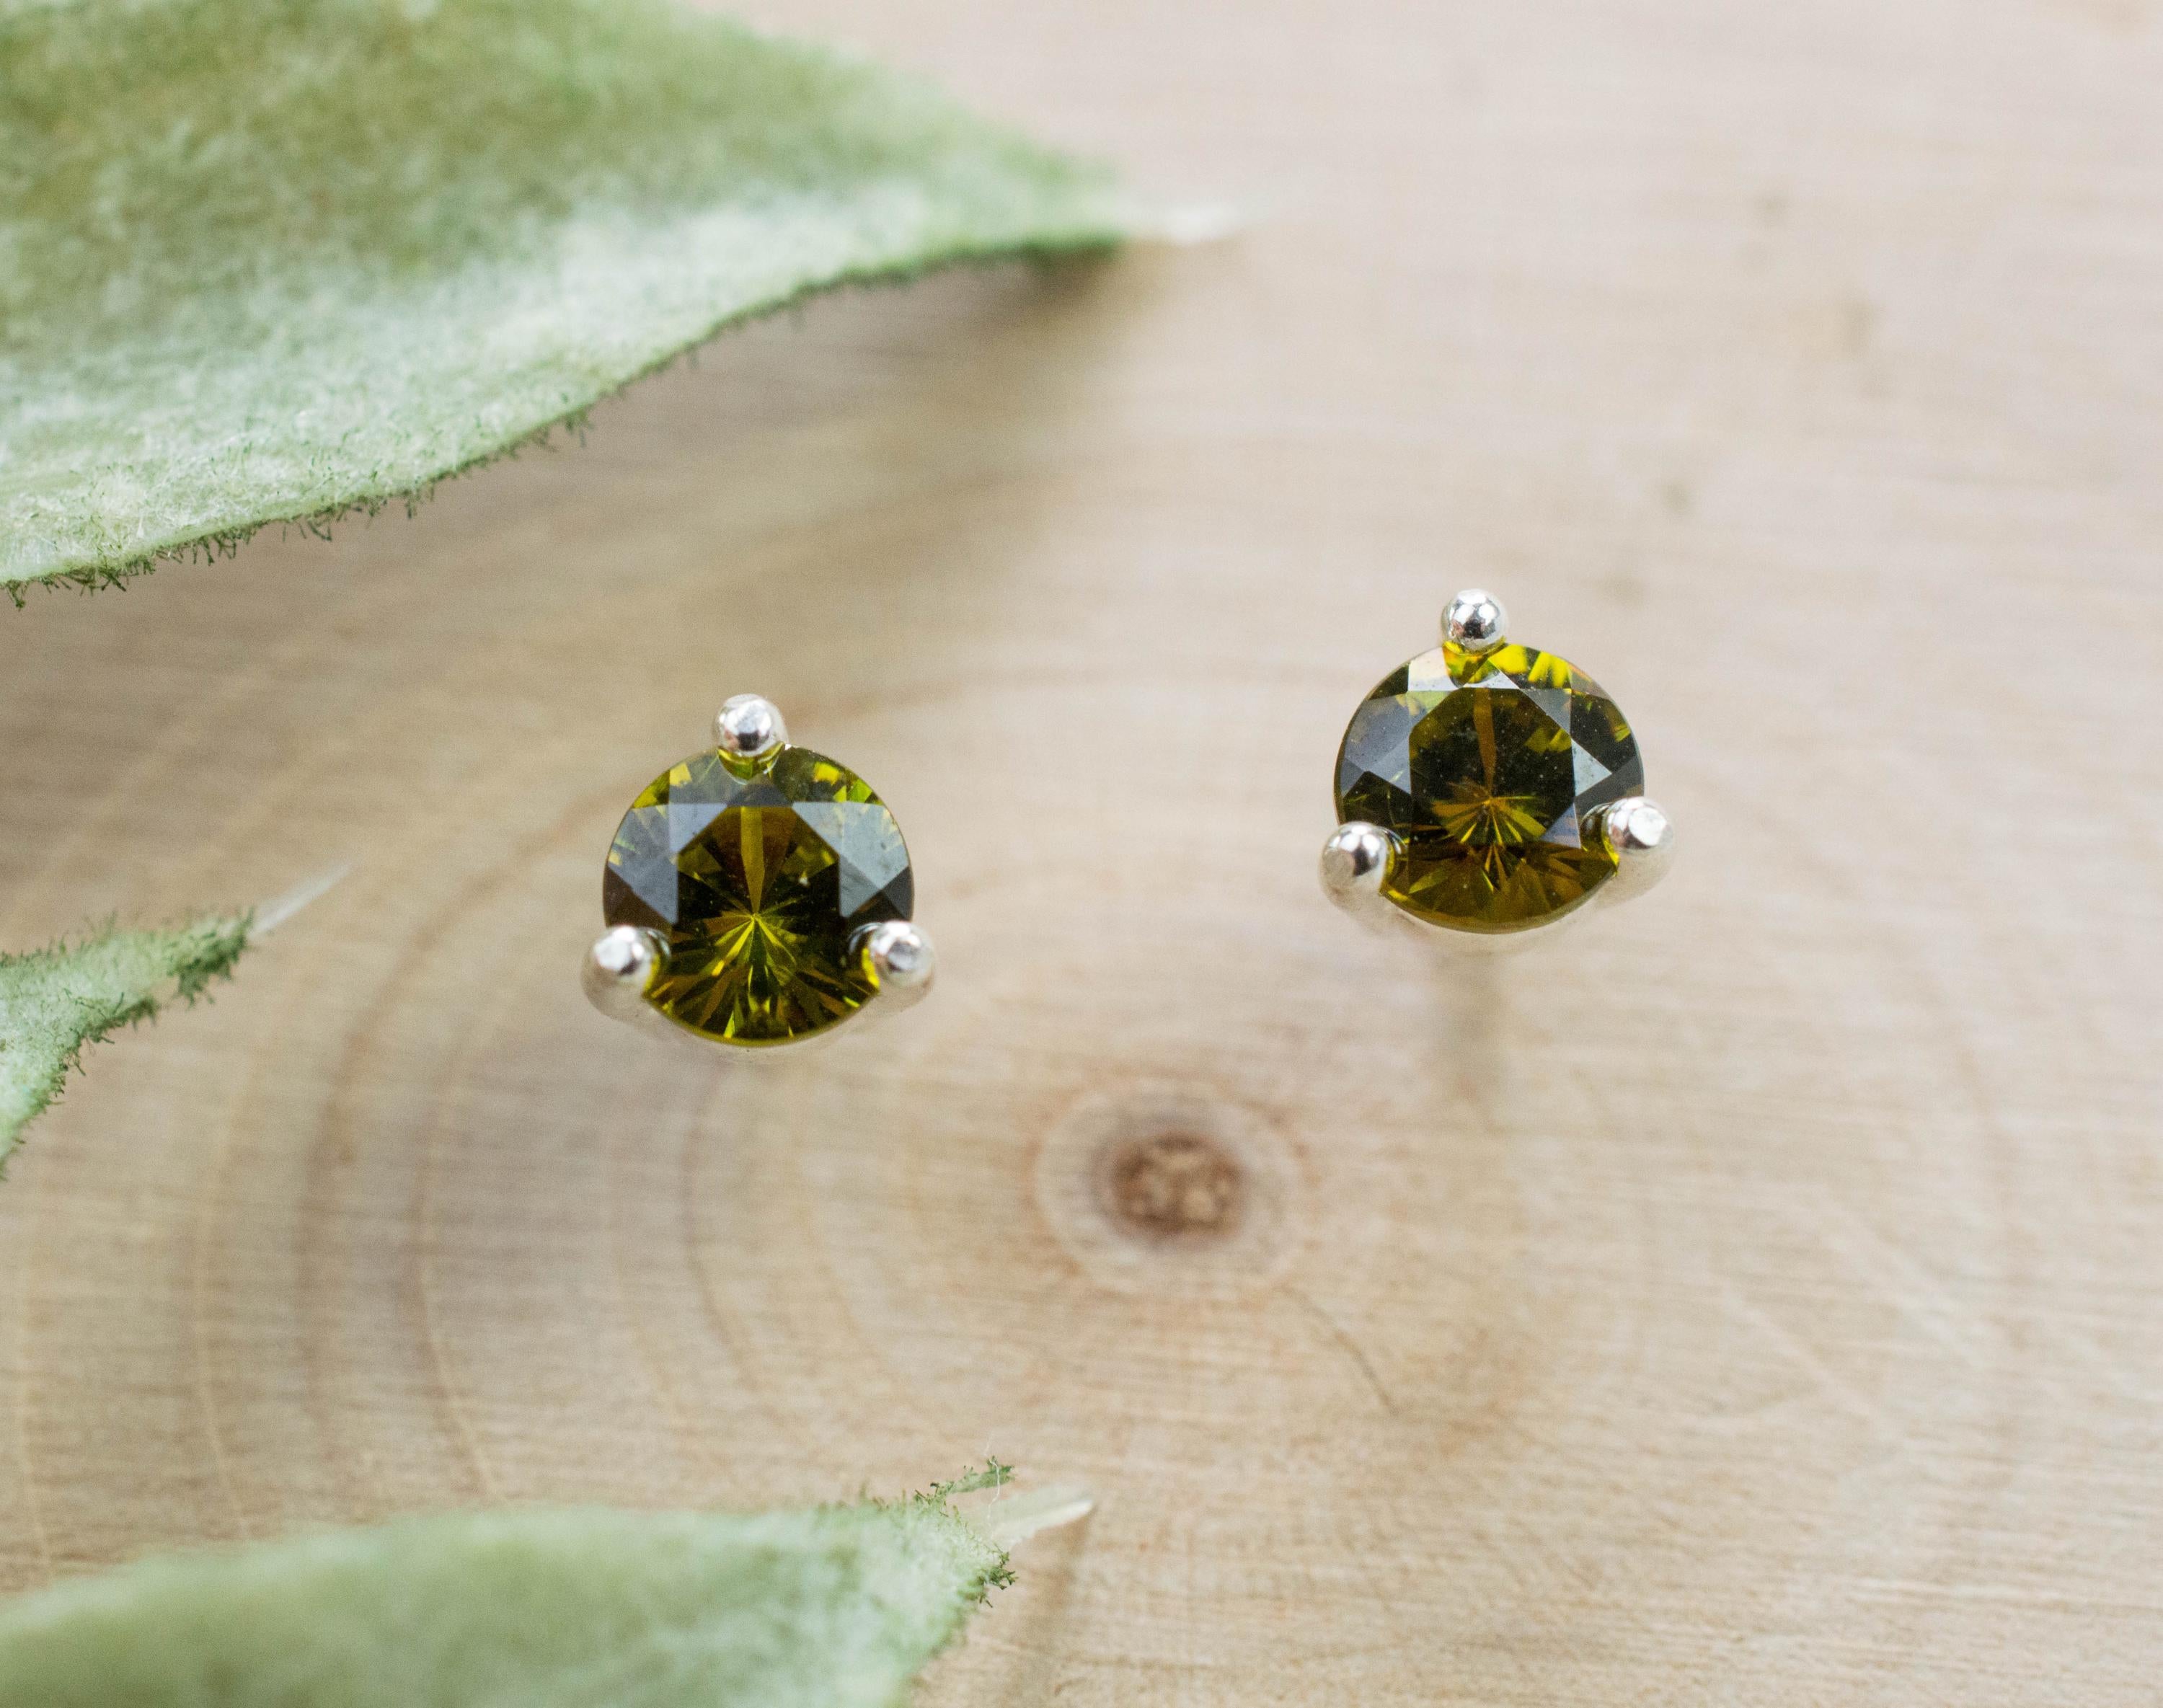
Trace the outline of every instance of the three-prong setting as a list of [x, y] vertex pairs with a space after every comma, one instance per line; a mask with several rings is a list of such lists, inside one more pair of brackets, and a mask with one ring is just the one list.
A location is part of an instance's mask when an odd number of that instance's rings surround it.
[[1611, 698], [1589, 676], [1558, 656], [1511, 642], [1501, 602], [1476, 588], [1458, 595], [1444, 610], [1440, 646], [1411, 660], [1375, 687], [1354, 715], [1339, 751], [1335, 789], [1339, 824], [1322, 848], [1320, 878], [1328, 897], [1363, 924], [1414, 928], [1429, 940], [1494, 948], [1572, 914], [1596, 899], [1603, 904], [1642, 894], [1673, 861], [1673, 831], [1664, 811], [1642, 794], [1643, 766], [1634, 733]]
[[906, 847], [890, 810], [862, 779], [835, 761], [790, 743], [779, 710], [757, 695], [736, 695], [715, 720], [715, 746], [663, 772], [631, 803], [610, 845], [603, 885], [605, 930], [587, 952], [581, 982], [595, 1006], [611, 1018], [757, 1054], [824, 1038], [858, 1011], [898, 1012], [927, 993], [935, 961], [929, 937], [910, 920], [914, 880]]

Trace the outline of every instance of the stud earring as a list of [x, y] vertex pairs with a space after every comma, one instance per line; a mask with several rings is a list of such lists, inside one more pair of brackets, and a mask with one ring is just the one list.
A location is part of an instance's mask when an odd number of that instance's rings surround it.
[[914, 901], [913, 868], [897, 822], [881, 799], [854, 772], [789, 741], [780, 712], [769, 700], [747, 694], [730, 699], [715, 720], [715, 747], [683, 760], [653, 780], [630, 806], [608, 851], [602, 893], [606, 929], [587, 953], [581, 982], [601, 1012], [651, 1030], [688, 1034], [736, 1049], [762, 1050], [820, 1039], [862, 1009], [898, 1011], [928, 993], [935, 964], [930, 941], [909, 919]]
[[1508, 936], [1550, 925], [1595, 900], [1604, 904], [1642, 894], [1662, 877], [1673, 856], [1673, 832], [1664, 812], [1642, 794], [1643, 768], [1635, 736], [1613, 699], [1592, 679], [1558, 656], [1506, 641], [1504, 609], [1492, 595], [1475, 589], [1458, 595], [1444, 613], [1442, 645], [1411, 660], [1379, 684], [1354, 714], [1340, 748], [1334, 787], [1338, 828], [1324, 846], [1320, 867], [1325, 892], [1350, 914], [1380, 929], [1412, 927], [1430, 940], [1493, 949]]

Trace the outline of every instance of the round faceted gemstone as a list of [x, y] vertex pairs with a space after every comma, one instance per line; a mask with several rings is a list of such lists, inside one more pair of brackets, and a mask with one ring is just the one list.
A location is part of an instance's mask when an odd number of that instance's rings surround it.
[[1364, 820], [1395, 831], [1403, 846], [1383, 891], [1397, 905], [1428, 921], [1466, 931], [1498, 933], [1540, 925], [1579, 906], [1616, 868], [1615, 855], [1587, 820], [1596, 807], [1642, 790], [1642, 767], [1634, 737], [1617, 706], [1594, 681], [1555, 655], [1508, 644], [1479, 656], [1448, 645], [1417, 657], [1377, 685], [1354, 715], [1339, 752], [1335, 791], [1339, 823]]
[[831, 759], [789, 746], [766, 768], [746, 775], [712, 750], [685, 760], [654, 780], [626, 813], [608, 855], [603, 894], [606, 923], [652, 928], [667, 941], [668, 956], [646, 995], [671, 1020], [709, 1038], [747, 1045], [781, 1045], [837, 1024], [868, 1001], [876, 988], [851, 945], [863, 928], [911, 915], [914, 875], [893, 815], [861, 778]]

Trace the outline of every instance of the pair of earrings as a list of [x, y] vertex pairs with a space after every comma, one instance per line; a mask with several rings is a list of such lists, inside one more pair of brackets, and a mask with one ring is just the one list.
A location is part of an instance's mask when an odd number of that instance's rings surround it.
[[[741, 1049], [766, 1049], [820, 1038], [860, 1010], [894, 1013], [927, 993], [935, 966], [930, 941], [914, 923], [912, 866], [895, 818], [862, 778], [832, 760], [790, 743], [779, 710], [760, 696], [736, 695], [717, 715], [715, 746], [655, 778], [626, 812], [608, 853], [604, 883], [605, 931], [586, 955], [584, 988], [610, 1016]], [[1361, 922], [1458, 946], [1501, 947], [1595, 901], [1605, 904], [1640, 894], [1662, 875], [1673, 851], [1668, 818], [1642, 792], [1643, 768], [1635, 737], [1616, 703], [1590, 678], [1558, 656], [1507, 642], [1500, 603], [1476, 589], [1459, 595], [1445, 610], [1441, 643], [1385, 677], [1354, 711], [1339, 751], [1334, 788], [1338, 825], [1322, 851], [1322, 883], [1331, 898]]]

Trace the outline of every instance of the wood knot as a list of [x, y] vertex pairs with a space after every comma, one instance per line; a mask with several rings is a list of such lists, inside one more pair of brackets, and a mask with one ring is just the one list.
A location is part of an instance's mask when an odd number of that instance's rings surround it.
[[1244, 1181], [1239, 1160], [1223, 1146], [1197, 1133], [1174, 1130], [1115, 1144], [1105, 1160], [1102, 1174], [1107, 1207], [1114, 1218], [1138, 1233], [1156, 1238], [1194, 1239], [1222, 1237], [1236, 1229], [1243, 1208]]
[[1082, 1096], [1060, 1113], [1041, 1145], [1034, 1171], [1036, 1198], [1052, 1234], [1096, 1281], [1108, 1288], [1139, 1294], [1175, 1288], [1189, 1299], [1233, 1299], [1271, 1286], [1296, 1255], [1307, 1193], [1294, 1147], [1267, 1111], [1191, 1086], [1144, 1081]]

